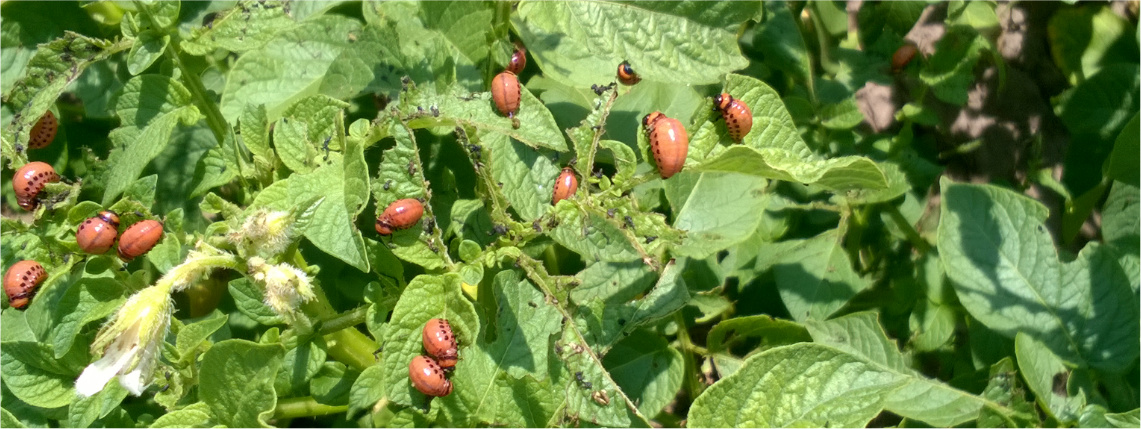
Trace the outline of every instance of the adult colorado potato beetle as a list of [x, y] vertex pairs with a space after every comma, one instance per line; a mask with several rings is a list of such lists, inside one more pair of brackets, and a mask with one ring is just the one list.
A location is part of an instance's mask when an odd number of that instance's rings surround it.
[[578, 184], [577, 178], [573, 171], [570, 167], [565, 167], [556, 180], [553, 191], [552, 204], [556, 204], [560, 201], [568, 198], [576, 193]]
[[150, 251], [161, 239], [163, 235], [163, 224], [155, 220], [144, 220], [134, 224], [127, 228], [121, 236], [119, 241], [118, 254], [123, 261], [129, 261]]
[[120, 219], [118, 215], [112, 211], [101, 211], [98, 215], [87, 219], [79, 225], [76, 234], [76, 241], [80, 248], [85, 252], [91, 254], [100, 254], [104, 253], [111, 248], [114, 244], [118, 235], [118, 230]]
[[440, 366], [445, 369], [454, 367], [458, 360], [458, 346], [456, 338], [449, 323], [446, 319], [436, 318], [428, 321], [425, 325], [422, 332], [422, 338], [423, 346], [427, 354], [435, 358]]
[[422, 217], [424, 210], [423, 206], [420, 201], [413, 199], [402, 199], [391, 203], [377, 219], [375, 227], [377, 232], [381, 235], [390, 235], [395, 231], [409, 228], [416, 224]]
[[731, 138], [736, 142], [740, 142], [746, 134], [750, 132], [753, 121], [753, 117], [750, 109], [744, 102], [733, 98], [729, 93], [723, 93], [716, 96], [714, 100], [714, 108], [719, 111], [724, 119]]
[[617, 67], [617, 77], [620, 82], [626, 85], [633, 85], [640, 82], [641, 78], [633, 69], [628, 61], [624, 61]]
[[46, 272], [40, 264], [31, 260], [22, 260], [12, 265], [5, 274], [3, 280], [4, 291], [8, 298], [11, 306], [18, 309], [26, 308], [39, 286], [47, 277]]
[[504, 71], [494, 77], [491, 87], [492, 98], [498, 110], [509, 118], [513, 118], [519, 108], [521, 96], [521, 88], [517, 76], [513, 73], [509, 71]]
[[660, 112], [656, 111], [646, 115], [643, 119], [643, 125], [648, 136], [652, 154], [658, 167], [661, 177], [667, 179], [682, 170], [688, 150], [688, 135], [683, 125], [677, 120], [666, 116]]
[[47, 183], [59, 182], [60, 177], [49, 164], [43, 162], [35, 161], [26, 164], [18, 170], [13, 179], [13, 186], [17, 198], [17, 202], [20, 207], [30, 211], [35, 209], [38, 204], [37, 197]]
[[54, 113], [49, 110], [34, 124], [30, 133], [28, 146], [33, 149], [40, 149], [48, 146], [54, 139], [58, 130], [59, 123]]
[[436, 361], [429, 357], [420, 355], [413, 358], [409, 365], [409, 377], [414, 387], [423, 394], [430, 396], [441, 397], [446, 396], [452, 392], [452, 384], [445, 376], [444, 371]]

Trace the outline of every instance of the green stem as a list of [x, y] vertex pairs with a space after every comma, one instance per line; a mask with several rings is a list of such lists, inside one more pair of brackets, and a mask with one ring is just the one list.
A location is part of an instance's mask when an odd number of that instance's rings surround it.
[[887, 212], [892, 220], [896, 225], [905, 235], [908, 240], [920, 254], [924, 254], [931, 250], [930, 244], [920, 236], [916, 229], [910, 224], [895, 205], [888, 204], [887, 207]]
[[[378, 346], [371, 339], [356, 329], [354, 324], [334, 332], [323, 334], [328, 354], [338, 361], [362, 371], [376, 363], [374, 353]], [[315, 299], [303, 305], [305, 312], [312, 317], [318, 319], [337, 319], [337, 314], [329, 304], [326, 296], [321, 288], [314, 286]]]
[[365, 305], [354, 309], [331, 318], [322, 320], [320, 324], [319, 334], [325, 335], [331, 333], [355, 326], [365, 322], [369, 308], [369, 306]]
[[[596, 155], [601, 138], [604, 132], [608, 116], [617, 97], [617, 91], [612, 89], [605, 105], [601, 110], [601, 114], [598, 123], [594, 129], [594, 134], [590, 150], [586, 153], [587, 158], [585, 163], [586, 171], [579, 171], [583, 176], [585, 181], [593, 172]], [[591, 194], [586, 191], [587, 201], [590, 202], [591, 198]]]
[[682, 347], [685, 367], [685, 378], [683, 385], [691, 401], [703, 392], [705, 385], [696, 377], [700, 372], [700, 368], [698, 367], [693, 355], [693, 350], [699, 347], [693, 344], [688, 332], [686, 320], [680, 311], [674, 313], [674, 318], [675, 322], [678, 326], [678, 340]]
[[279, 399], [275, 409], [273, 418], [279, 420], [307, 417], [320, 416], [345, 412], [349, 409], [347, 405], [327, 405], [319, 403], [312, 397], [301, 397], [297, 398], [291, 398]]

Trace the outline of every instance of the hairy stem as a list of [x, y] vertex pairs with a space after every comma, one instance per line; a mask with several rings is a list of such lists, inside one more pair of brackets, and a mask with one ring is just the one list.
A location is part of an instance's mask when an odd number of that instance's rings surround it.
[[345, 412], [349, 409], [347, 405], [327, 405], [319, 403], [312, 397], [285, 398], [279, 398], [275, 409], [273, 418], [278, 420], [295, 418], [319, 416]]

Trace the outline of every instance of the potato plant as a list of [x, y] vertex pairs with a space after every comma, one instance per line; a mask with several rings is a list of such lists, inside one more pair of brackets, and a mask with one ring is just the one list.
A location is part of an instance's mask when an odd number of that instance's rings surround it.
[[0, 243], [6, 295], [0, 318], [0, 427], [500, 426], [721, 427], [828, 426], [1137, 427], [1139, 423], [1139, 80], [1137, 2], [1094, 3], [890, 2], [327, 2], [193, 1], [4, 2], [0, 9], [3, 180]]

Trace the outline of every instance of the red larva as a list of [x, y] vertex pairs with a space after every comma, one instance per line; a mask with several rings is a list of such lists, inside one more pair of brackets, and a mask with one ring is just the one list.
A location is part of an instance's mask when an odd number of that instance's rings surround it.
[[628, 61], [624, 61], [617, 67], [617, 77], [620, 82], [626, 85], [633, 85], [640, 82], [641, 78], [633, 69]]
[[492, 82], [491, 89], [493, 101], [500, 112], [509, 118], [513, 118], [519, 107], [521, 96], [521, 89], [518, 79], [515, 74], [509, 71], [505, 71], [495, 76]]
[[918, 47], [914, 42], [908, 41], [905, 44], [899, 47], [892, 57], [891, 64], [893, 73], [898, 73], [908, 65], [916, 55], [918, 52]]
[[59, 124], [57, 119], [53, 112], [49, 110], [36, 122], [31, 131], [29, 139], [28, 146], [33, 149], [39, 149], [48, 146], [54, 139], [57, 133]]
[[446, 378], [443, 370], [437, 362], [429, 357], [423, 356], [415, 356], [409, 365], [409, 377], [414, 387], [419, 391], [425, 395], [439, 397], [446, 396], [452, 392], [452, 384]]
[[22, 260], [12, 265], [5, 274], [3, 280], [3, 287], [12, 308], [22, 309], [28, 306], [39, 285], [47, 278], [46, 272], [40, 264], [31, 260]]
[[552, 204], [556, 204], [560, 201], [566, 199], [575, 194], [578, 184], [577, 179], [572, 169], [566, 166], [556, 180], [553, 192]]
[[37, 197], [47, 183], [59, 182], [60, 177], [49, 164], [37, 161], [27, 163], [17, 171], [13, 179], [13, 186], [17, 198], [17, 202], [20, 207], [30, 211], [35, 209], [38, 204]]
[[394, 231], [410, 228], [418, 222], [422, 216], [424, 211], [423, 205], [417, 199], [402, 199], [391, 203], [377, 219], [375, 227], [377, 232], [381, 235], [391, 235]]
[[89, 218], [79, 225], [76, 235], [76, 240], [80, 248], [85, 252], [91, 254], [100, 254], [104, 253], [111, 248], [114, 244], [118, 234], [118, 229], [120, 220], [118, 215], [112, 211], [102, 211], [97, 216]]
[[526, 65], [526, 49], [520, 44], [516, 44], [516, 49], [512, 54], [507, 67], [505, 70], [517, 75], [523, 71]]
[[682, 170], [688, 150], [688, 136], [684, 127], [680, 122], [673, 118], [669, 118], [660, 112], [656, 111], [647, 115], [643, 119], [643, 124], [647, 133], [652, 153], [662, 178], [667, 179]]
[[753, 121], [753, 117], [751, 111], [745, 103], [739, 100], [735, 99], [728, 93], [723, 93], [716, 96], [714, 102], [714, 108], [720, 112], [726, 123], [731, 138], [735, 141], [740, 142], [746, 134], [750, 132]]
[[437, 360], [441, 368], [451, 368], [455, 366], [458, 360], [458, 348], [457, 341], [448, 321], [444, 319], [436, 318], [428, 321], [425, 325], [422, 332], [422, 338], [423, 346], [426, 352]]
[[161, 239], [163, 235], [163, 226], [160, 222], [153, 220], [143, 220], [132, 225], [124, 232], [120, 238], [118, 253], [121, 259], [125, 261], [129, 261], [150, 251]]

